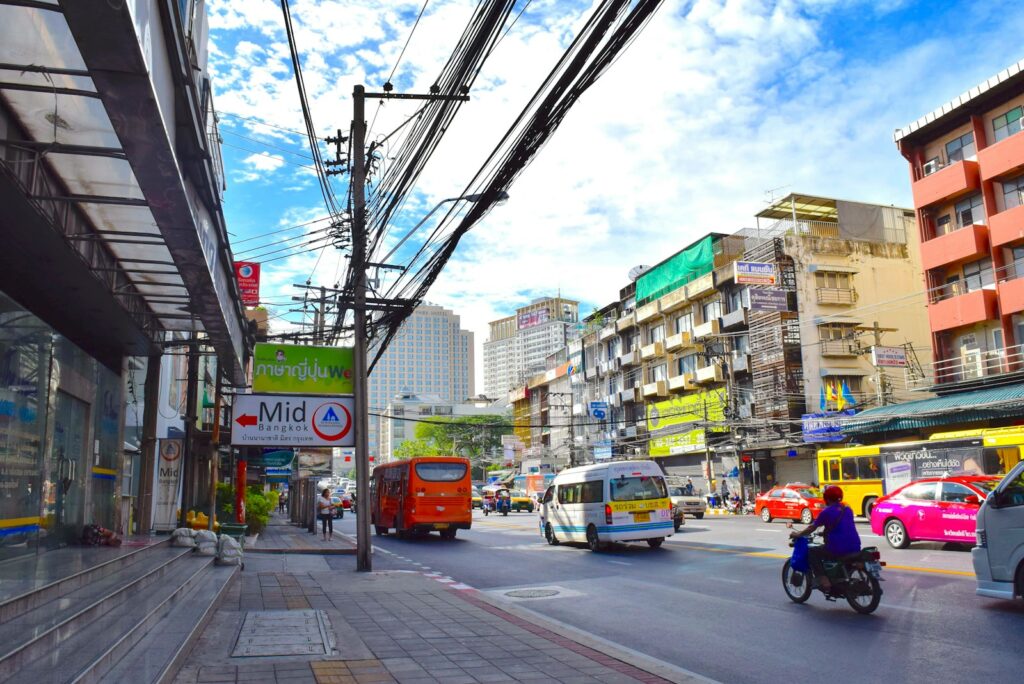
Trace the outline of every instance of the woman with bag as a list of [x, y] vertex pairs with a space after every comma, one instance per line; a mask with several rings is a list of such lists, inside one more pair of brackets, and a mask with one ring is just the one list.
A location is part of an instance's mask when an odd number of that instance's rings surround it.
[[325, 541], [329, 540], [333, 538], [333, 505], [330, 496], [330, 489], [324, 489], [321, 493], [321, 495], [317, 502], [318, 516], [322, 523], [323, 537]]

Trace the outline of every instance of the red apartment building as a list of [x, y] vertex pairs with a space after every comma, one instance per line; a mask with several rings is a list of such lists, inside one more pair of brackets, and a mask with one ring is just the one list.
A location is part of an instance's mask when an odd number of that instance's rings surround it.
[[913, 199], [919, 228], [921, 263], [924, 270], [933, 359], [929, 382], [939, 394], [1004, 381], [1024, 372], [1024, 136], [1024, 61], [1021, 61], [911, 124], [895, 132], [894, 139], [910, 166]]

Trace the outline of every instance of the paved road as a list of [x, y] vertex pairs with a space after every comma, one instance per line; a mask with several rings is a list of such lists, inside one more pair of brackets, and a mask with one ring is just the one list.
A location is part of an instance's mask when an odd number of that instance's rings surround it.
[[[837, 681], [966, 682], [984, 674], [1019, 673], [1024, 651], [1024, 602], [999, 602], [976, 597], [968, 552], [931, 544], [896, 552], [879, 539], [864, 539], [881, 547], [885, 561], [900, 568], [925, 568], [932, 572], [897, 569], [886, 570], [882, 605], [874, 616], [859, 616], [844, 603], [827, 603], [817, 592], [805, 606], [791, 604], [780, 585], [781, 556], [789, 555], [783, 523], [765, 524], [754, 518], [708, 518], [688, 521], [685, 529], [656, 551], [644, 545], [618, 545], [606, 552], [593, 554], [581, 545], [547, 546], [537, 532], [535, 514], [514, 514], [506, 518], [477, 518], [473, 529], [453, 542], [443, 542], [435, 535], [422, 539], [376, 538], [375, 568], [437, 571], [498, 597], [513, 589], [551, 587], [561, 592], [553, 598], [521, 600], [518, 605], [622, 645], [720, 681], [779, 681], [811, 679], [815, 668], [828, 661]], [[354, 522], [346, 518], [341, 529], [353, 534]], [[351, 560], [336, 559], [337, 567], [350, 567]]]

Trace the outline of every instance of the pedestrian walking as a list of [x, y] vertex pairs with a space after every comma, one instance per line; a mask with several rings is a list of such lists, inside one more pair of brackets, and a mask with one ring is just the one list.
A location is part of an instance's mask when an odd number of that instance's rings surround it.
[[279, 494], [278, 503], [278, 513], [284, 513], [286, 509], [287, 499], [287, 494], [283, 492]]
[[325, 488], [321, 493], [321, 495], [317, 502], [318, 516], [321, 520], [323, 537], [325, 541], [333, 539], [333, 506], [330, 496], [330, 490]]

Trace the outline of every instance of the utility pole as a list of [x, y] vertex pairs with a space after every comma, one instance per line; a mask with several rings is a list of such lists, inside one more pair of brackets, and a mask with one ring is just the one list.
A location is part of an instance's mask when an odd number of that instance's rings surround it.
[[[877, 405], [881, 406], [889, 404], [890, 395], [887, 377], [877, 362], [873, 364], [875, 369], [874, 377], [875, 383]], [[855, 331], [872, 333], [874, 344], [871, 350], [881, 346], [881, 335], [885, 332], [898, 332], [897, 328], [882, 328], [877, 321], [874, 321], [871, 327], [856, 327]]]

